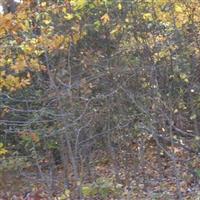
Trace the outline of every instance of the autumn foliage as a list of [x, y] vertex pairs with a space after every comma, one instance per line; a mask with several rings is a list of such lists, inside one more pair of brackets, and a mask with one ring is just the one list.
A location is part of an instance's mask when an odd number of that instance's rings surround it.
[[[0, 156], [2, 160], [0, 164], [0, 175], [5, 179], [9, 172], [21, 175], [25, 181], [29, 174], [40, 174], [38, 180], [40, 188], [31, 187], [30, 198], [41, 191], [53, 198], [66, 199], [112, 199], [117, 198], [126, 199], [154, 199], [155, 192], [159, 199], [184, 199], [189, 193], [189, 188], [197, 193], [199, 189], [198, 180], [200, 176], [199, 155], [200, 111], [200, 70], [199, 66], [200, 50], [199, 40], [200, 30], [200, 2], [196, 0], [146, 0], [142, 1], [110, 0], [40, 0], [24, 0], [19, 2], [11, 1], [0, 1], [4, 11], [0, 15]], [[164, 186], [158, 182], [158, 174]], [[4, 192], [6, 184], [1, 184]], [[157, 194], [158, 186], [161, 193]], [[147, 194], [149, 190], [154, 191]], [[157, 185], [153, 185], [153, 180]]]

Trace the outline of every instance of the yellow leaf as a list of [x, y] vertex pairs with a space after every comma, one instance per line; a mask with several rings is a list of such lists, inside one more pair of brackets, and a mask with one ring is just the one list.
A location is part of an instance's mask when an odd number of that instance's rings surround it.
[[70, 196], [70, 190], [66, 189], [62, 195], [57, 199], [61, 200], [65, 200], [69, 198]]
[[30, 80], [31, 76], [31, 75], [28, 71], [27, 75], [27, 79], [28, 77]]
[[23, 78], [22, 80], [21, 78], [20, 86], [22, 87], [26, 87], [24, 86], [30, 85], [30, 79], [28, 77], [27, 79]]
[[47, 25], [51, 24], [51, 19], [47, 19], [45, 20], [42, 21]]
[[40, 69], [40, 65], [37, 59], [31, 59], [30, 62], [30, 66], [31, 68], [39, 71]]
[[119, 32], [121, 27], [119, 26], [121, 25], [117, 25], [110, 33], [112, 35], [114, 35]]
[[3, 155], [4, 155], [9, 151], [7, 150], [2, 146], [4, 146], [3, 143], [0, 143], [0, 156]]
[[101, 18], [103, 24], [105, 24], [109, 22], [110, 20], [110, 18], [108, 14], [106, 14], [108, 13], [104, 14]]
[[145, 13], [143, 16], [144, 21], [145, 20], [152, 21], [153, 19], [153, 17], [151, 13]]
[[74, 7], [75, 10], [80, 9], [81, 9], [85, 6], [86, 2], [86, 0], [75, 0], [77, 1], [72, 1], [72, 4], [76, 5]]
[[0, 84], [3, 84], [4, 87], [11, 91], [15, 91], [17, 89], [21, 87], [20, 82], [20, 81], [19, 77], [16, 77], [10, 74], [5, 77], [7, 78], [5, 78], [3, 83]]
[[46, 2], [42, 2], [41, 5], [43, 7], [44, 7], [48, 4]]
[[24, 11], [22, 12], [18, 12], [17, 15], [18, 20], [19, 19], [23, 19], [24, 20], [28, 18], [26, 17], [28, 17], [26, 12]]
[[22, 22], [20, 25], [23, 31], [25, 31], [29, 30], [29, 23], [26, 19], [23, 24]]
[[73, 17], [73, 14], [68, 13], [63, 17], [67, 20], [69, 20], [73, 19], [74, 15]]
[[77, 43], [80, 39], [80, 34], [76, 33], [74, 34], [73, 35], [73, 40], [74, 44], [78, 44]]
[[20, 55], [19, 55], [16, 60], [15, 64], [11, 66], [11, 69], [18, 73], [19, 72], [23, 70], [24, 70], [25, 66], [26, 66], [26, 62], [24, 58], [24, 56]]
[[129, 23], [130, 20], [127, 18], [125, 20], [126, 23]]
[[0, 77], [2, 77], [6, 75], [5, 71], [0, 71]]
[[44, 52], [44, 50], [35, 50], [34, 53], [38, 56], [42, 55]]
[[20, 47], [24, 52], [25, 53], [32, 53], [33, 49], [33, 47], [28, 44], [24, 43], [26, 44], [21, 44]]
[[0, 150], [0, 155], [3, 155], [7, 153], [8, 151], [6, 149], [2, 148]]
[[180, 13], [183, 12], [183, 7], [179, 4], [175, 4], [175, 11]]
[[67, 14], [67, 8], [65, 6], [62, 10], [63, 13]]
[[120, 3], [118, 3], [118, 9], [121, 10], [122, 10], [122, 4]]
[[189, 80], [187, 74], [183, 73], [180, 73], [180, 79], [187, 83], [189, 82]]
[[6, 32], [4, 28], [2, 27], [0, 27], [0, 38], [4, 36]]

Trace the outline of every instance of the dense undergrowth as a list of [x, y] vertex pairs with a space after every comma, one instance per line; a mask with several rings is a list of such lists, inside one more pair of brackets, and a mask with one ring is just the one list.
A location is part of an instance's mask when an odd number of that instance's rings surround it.
[[43, 195], [50, 199], [190, 199], [199, 199], [200, 164], [199, 160], [200, 138], [200, 84], [200, 69], [199, 65], [200, 51], [200, 4], [198, 0], [143, 0], [118, 0], [70, 0], [44, 1], [29, 0], [18, 2], [7, 0], [1, 3], [4, 11], [0, 15], [0, 175], [2, 180], [0, 184], [0, 195], [6, 199], [16, 198], [20, 199], [26, 192], [31, 191], [28, 195], [37, 200]]

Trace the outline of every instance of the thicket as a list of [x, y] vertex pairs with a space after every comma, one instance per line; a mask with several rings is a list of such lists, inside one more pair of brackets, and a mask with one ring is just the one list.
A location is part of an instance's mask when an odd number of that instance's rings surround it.
[[[200, 54], [200, 4], [198, 0], [134, 0], [130, 1], [100, 0], [71, 0], [43, 1], [27, 0], [20, 3], [12, 1], [7, 1], [3, 4], [4, 12], [0, 16], [0, 155], [1, 159], [0, 166], [2, 178], [7, 171], [15, 172], [19, 171], [23, 176], [27, 168], [36, 168], [42, 180], [46, 185], [50, 194], [55, 184], [57, 173], [62, 171], [62, 179], [59, 180], [67, 192], [66, 196], [70, 194], [78, 199], [81, 195], [90, 196], [100, 195], [103, 199], [112, 194], [116, 197], [121, 189], [116, 189], [118, 185], [131, 188], [132, 181], [137, 175], [137, 170], [142, 168], [145, 172], [145, 153], [149, 146], [156, 146], [158, 154], [158, 161], [163, 157], [171, 160], [175, 170], [177, 193], [179, 199], [183, 198], [180, 188], [179, 173], [176, 166], [179, 159], [175, 150], [180, 149], [198, 157], [200, 146], [200, 84], [200, 68], [199, 64]], [[95, 171], [98, 162], [111, 163], [113, 177], [106, 179], [99, 178]], [[194, 168], [192, 172], [199, 172], [199, 168]]]

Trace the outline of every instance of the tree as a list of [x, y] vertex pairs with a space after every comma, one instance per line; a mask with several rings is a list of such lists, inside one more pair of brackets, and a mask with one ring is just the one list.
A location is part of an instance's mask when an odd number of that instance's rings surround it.
[[[23, 1], [17, 8], [17, 13], [6, 12], [0, 16], [0, 85], [2, 96], [1, 135], [10, 134], [3, 147], [7, 147], [9, 142], [16, 145], [14, 150], [24, 155], [32, 155], [40, 173], [41, 177], [45, 177], [42, 169], [43, 160], [47, 160], [49, 169], [52, 173], [50, 180], [45, 180], [50, 192], [53, 185], [53, 175], [56, 171], [55, 162], [62, 163], [63, 167], [63, 181], [68, 190], [70, 182], [74, 183], [76, 189], [72, 198], [77, 199], [81, 195], [81, 185], [84, 177], [91, 175], [91, 169], [95, 162], [91, 157], [100, 149], [106, 152], [112, 162], [113, 172], [116, 182], [120, 182], [120, 169], [125, 175], [127, 180], [131, 179], [131, 167], [126, 163], [139, 155], [138, 162], [145, 174], [145, 147], [151, 142], [157, 147], [158, 153], [157, 161], [162, 160], [161, 153], [173, 161], [174, 168], [177, 170], [175, 148], [182, 148], [191, 153], [197, 153], [199, 148], [198, 140], [199, 124], [199, 67], [198, 63], [199, 55], [199, 45], [198, 41], [199, 27], [199, 2], [195, 0], [182, 2], [174, 0], [140, 1], [101, 1], [66, 1]], [[174, 170], [179, 198], [181, 200], [179, 173]], [[133, 153], [133, 143], [138, 146]], [[126, 182], [127, 186], [131, 184], [131, 180]], [[73, 173], [73, 181], [69, 175]]]

